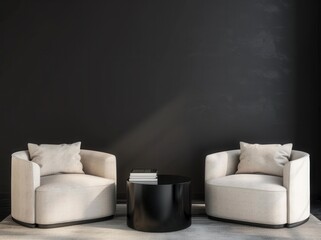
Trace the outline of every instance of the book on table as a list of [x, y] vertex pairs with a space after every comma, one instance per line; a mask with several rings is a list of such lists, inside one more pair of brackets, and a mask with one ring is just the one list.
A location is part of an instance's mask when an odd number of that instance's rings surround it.
[[129, 179], [129, 182], [133, 183], [144, 184], [153, 185], [157, 185], [158, 184], [158, 180], [156, 179], [155, 179], [152, 181], [148, 181], [142, 180], [144, 181], [138, 181], [134, 179]]
[[155, 169], [133, 169], [130, 173], [130, 178], [156, 178], [157, 176], [157, 170]]
[[157, 170], [155, 169], [134, 169], [130, 172], [129, 181], [131, 182], [147, 184], [157, 184]]

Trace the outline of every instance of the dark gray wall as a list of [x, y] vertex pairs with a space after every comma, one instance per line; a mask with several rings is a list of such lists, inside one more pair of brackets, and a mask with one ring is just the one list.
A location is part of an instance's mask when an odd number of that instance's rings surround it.
[[319, 79], [316, 31], [317, 23], [316, 1], [260, 1], [256, 0], [171, 1], [16, 1], [3, 2], [1, 18], [0, 107], [0, 156], [1, 192], [10, 192], [10, 154], [15, 151], [25, 149], [28, 142], [41, 143], [69, 143], [80, 140], [83, 148], [110, 152], [117, 156], [119, 197], [124, 197], [125, 181], [131, 169], [137, 167], [157, 168], [160, 173], [180, 174], [190, 176], [193, 182], [193, 195], [195, 199], [203, 197], [204, 158], [207, 154], [222, 150], [239, 148], [239, 140], [261, 143], [281, 143], [294, 142], [294, 148], [311, 153], [312, 194], [320, 194], [321, 190], [317, 183], [320, 179], [320, 100], [317, 94], [320, 90]]

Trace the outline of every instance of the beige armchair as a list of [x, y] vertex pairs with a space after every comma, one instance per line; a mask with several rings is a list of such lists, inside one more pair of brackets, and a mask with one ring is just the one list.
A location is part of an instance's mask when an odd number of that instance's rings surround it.
[[22, 225], [32, 227], [48, 228], [97, 221], [112, 218], [115, 212], [116, 202], [116, 160], [115, 156], [107, 153], [87, 150], [80, 150], [81, 160], [85, 174], [60, 174], [40, 176], [40, 169], [39, 165], [31, 161], [29, 155], [28, 151], [21, 151], [12, 154], [11, 196], [11, 213], [13, 220]]
[[235, 174], [239, 161], [240, 150], [231, 150], [212, 154], [207, 156], [205, 162], [205, 199], [206, 213], [210, 218], [228, 221], [275, 228], [285, 227], [293, 227], [302, 224], [308, 220], [310, 213], [310, 183], [309, 154], [300, 151], [292, 150], [290, 160], [284, 167], [282, 177], [260, 174]]

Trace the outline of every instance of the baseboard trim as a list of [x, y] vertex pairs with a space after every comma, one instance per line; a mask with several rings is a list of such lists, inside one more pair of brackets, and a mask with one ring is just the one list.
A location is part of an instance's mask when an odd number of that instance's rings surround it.
[[109, 216], [100, 218], [86, 220], [67, 222], [63, 223], [51, 224], [32, 224], [20, 221], [12, 217], [13, 221], [23, 226], [31, 228], [40, 228], [45, 229], [61, 227], [69, 226], [74, 225], [89, 223], [97, 222], [102, 221], [109, 220], [113, 218], [115, 216], [113, 215]]

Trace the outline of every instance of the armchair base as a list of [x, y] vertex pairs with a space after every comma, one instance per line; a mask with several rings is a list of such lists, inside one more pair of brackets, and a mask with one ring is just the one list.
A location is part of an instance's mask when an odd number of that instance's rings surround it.
[[34, 224], [28, 223], [21, 221], [18, 220], [12, 217], [12, 220], [18, 224], [22, 225], [23, 226], [31, 228], [34, 228], [38, 225]]
[[113, 215], [109, 216], [100, 218], [85, 220], [69, 222], [53, 224], [32, 224], [23, 222], [18, 220], [14, 218], [12, 218], [14, 222], [15, 222], [23, 226], [31, 228], [41, 228], [45, 229], [52, 228], [68, 226], [81, 224], [90, 223], [101, 221], [109, 220], [113, 218], [115, 216]]
[[227, 219], [210, 216], [208, 214], [208, 218], [214, 220], [231, 223], [234, 223], [239, 224], [252, 226], [266, 228], [278, 229], [283, 228], [285, 227], [290, 228], [296, 227], [303, 224], [309, 220], [309, 217], [306, 219], [302, 221], [296, 223], [288, 224], [265, 224], [257, 223], [242, 221]]
[[286, 224], [286, 227], [291, 228], [296, 227], [305, 223], [309, 220], [310, 217], [306, 218], [305, 220], [290, 224]]

